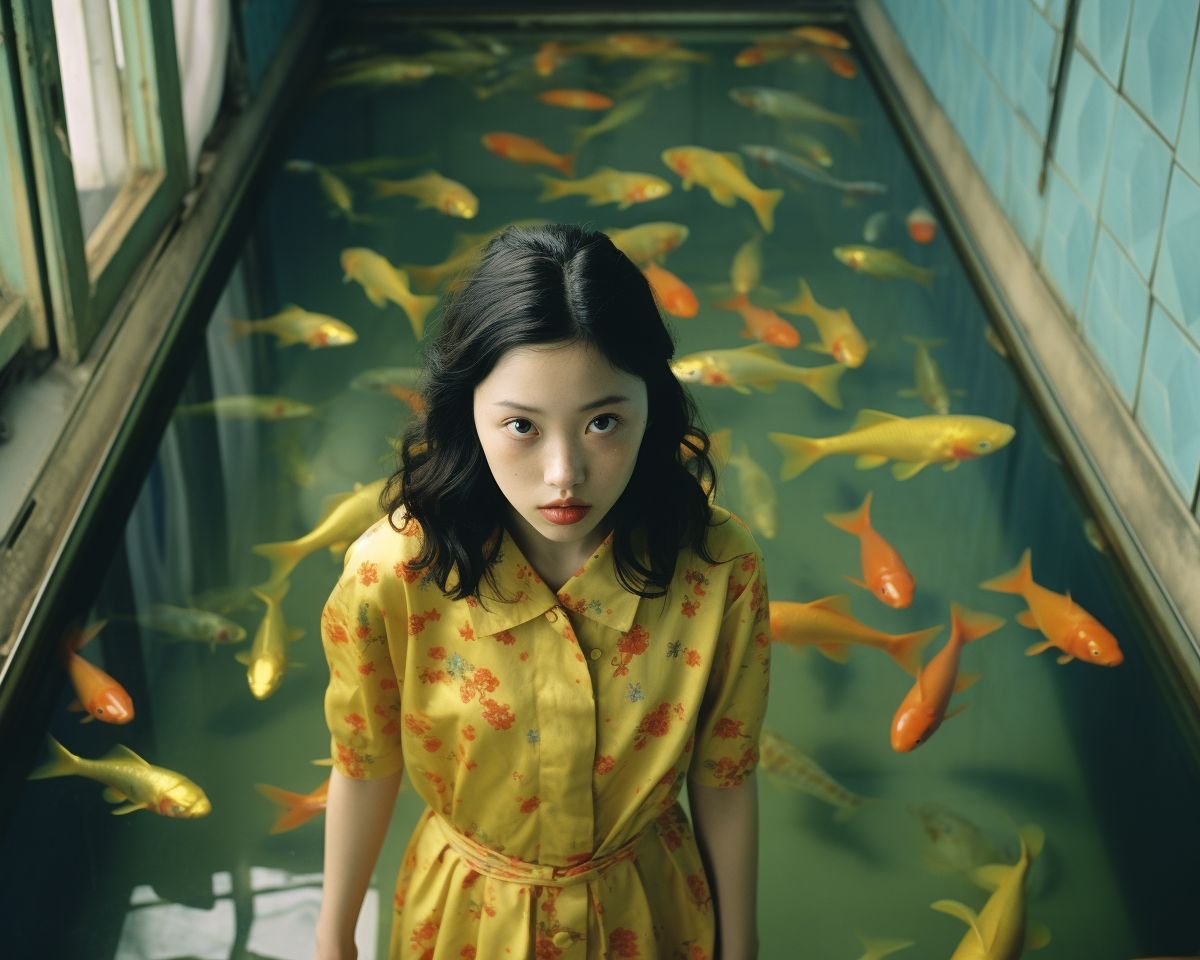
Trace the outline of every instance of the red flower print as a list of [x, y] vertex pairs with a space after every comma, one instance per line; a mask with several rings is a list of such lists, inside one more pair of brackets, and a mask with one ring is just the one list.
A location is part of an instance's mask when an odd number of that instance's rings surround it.
[[469, 870], [463, 879], [461, 885], [461, 889], [470, 889], [479, 878], [481, 874], [473, 870]]
[[752, 583], [752, 598], [750, 606], [752, 611], [758, 611], [763, 605], [763, 601], [764, 597], [762, 583], [759, 579]]
[[609, 944], [615, 955], [619, 957], [630, 958], [636, 958], [641, 956], [636, 932], [626, 928], [617, 928], [610, 933]]
[[423, 683], [431, 684], [447, 682], [449, 678], [446, 672], [441, 670], [431, 670], [424, 667], [420, 667], [418, 674]]
[[347, 725], [360, 732], [365, 729], [366, 723], [365, 719], [359, 714], [355, 712], [346, 715], [344, 719]]
[[672, 708], [671, 704], [664, 702], [644, 717], [638, 727], [635, 736], [634, 750], [643, 750], [649, 736], [662, 737], [669, 731]]
[[337, 762], [350, 778], [360, 779], [364, 776], [363, 765], [365, 758], [357, 751], [352, 748], [342, 744], [337, 744]]
[[377, 565], [373, 562], [365, 561], [359, 565], [357, 576], [359, 581], [362, 586], [368, 586], [375, 583], [379, 580]]
[[757, 565], [756, 559], [754, 554], [747, 554], [742, 558], [741, 569], [745, 571], [754, 571]]
[[557, 594], [560, 604], [567, 609], [578, 614], [583, 614], [586, 608], [587, 603], [585, 598], [574, 600], [568, 592], [562, 591]]
[[374, 662], [368, 661], [359, 664], [357, 669], [360, 674], [365, 675], [369, 675], [376, 670]]
[[703, 596], [707, 594], [705, 588], [709, 582], [708, 578], [700, 571], [689, 569], [684, 575], [685, 582], [692, 584], [693, 588], [693, 593], [697, 596]]
[[517, 799], [520, 804], [520, 811], [527, 814], [536, 810], [540, 805], [540, 798], [536, 796], [531, 797], [523, 800], [519, 796]]
[[681, 606], [681, 614], [686, 617], [693, 618], [700, 605], [700, 602], [688, 599], [683, 599]]
[[731, 739], [743, 736], [742, 729], [743, 721], [725, 717], [723, 717], [714, 725], [713, 736], [723, 739]]
[[557, 960], [562, 956], [563, 951], [555, 945], [550, 938], [539, 934], [536, 941], [535, 948], [535, 954], [536, 960]]
[[381, 732], [385, 735], [391, 736], [396, 734], [399, 729], [399, 723], [394, 719], [392, 719], [383, 727]]
[[615, 761], [613, 757], [608, 755], [602, 755], [596, 759], [594, 766], [595, 772], [599, 775], [606, 775], [614, 769], [615, 765]]
[[435, 737], [427, 737], [422, 742], [424, 749], [428, 752], [433, 753], [439, 751], [442, 745], [442, 741]]
[[474, 640], [475, 638], [473, 630], [469, 624], [464, 624], [458, 631], [460, 636], [467, 640]]
[[515, 717], [510, 707], [489, 698], [485, 698], [481, 701], [484, 707], [484, 718], [494, 729], [509, 729], [515, 721]]
[[688, 666], [695, 667], [700, 665], [702, 659], [699, 651], [693, 648], [689, 648], [686, 653], [685, 660]]
[[438, 660], [444, 660], [447, 655], [445, 648], [440, 646], [429, 647], [427, 654], [431, 659]]
[[414, 950], [420, 947], [431, 948], [437, 937], [439, 925], [432, 915], [413, 929], [411, 940]]
[[409, 731], [418, 736], [422, 736], [427, 733], [433, 728], [429, 721], [410, 713], [404, 715], [404, 722], [405, 726]]
[[478, 599], [474, 596], [467, 596], [465, 600], [469, 608], [474, 609], [478, 607], [479, 605]]
[[737, 582], [731, 582], [729, 586], [730, 598], [730, 602], [736, 601], [745, 590], [746, 584]]
[[345, 643], [349, 641], [349, 636], [345, 626], [340, 620], [336, 619], [334, 614], [327, 608], [323, 611], [323, 623], [325, 635], [331, 643], [336, 644]]
[[476, 960], [477, 954], [476, 947], [473, 945], [465, 945], [460, 952], [460, 957], [464, 960]]
[[647, 648], [650, 635], [641, 625], [634, 625], [632, 629], [624, 635], [618, 643], [618, 649], [632, 655], [643, 654]]
[[380, 679], [379, 686], [381, 690], [398, 690], [398, 683], [396, 679], [388, 677], [381, 677]]
[[502, 644], [512, 646], [516, 641], [516, 637], [511, 631], [505, 630], [495, 634], [495, 639]]
[[469, 741], [474, 741], [477, 736], [473, 725], [467, 724], [461, 731], [463, 738]]
[[699, 944], [692, 944], [688, 956], [688, 960], [709, 960], [708, 954], [705, 951]]
[[711, 901], [711, 897], [706, 878], [702, 873], [688, 875], [686, 879], [691, 894], [696, 903], [703, 908], [707, 907]]
[[411, 584], [421, 577], [423, 572], [421, 568], [411, 568], [406, 561], [402, 561], [395, 564], [393, 569], [396, 577], [403, 580], [407, 583]]

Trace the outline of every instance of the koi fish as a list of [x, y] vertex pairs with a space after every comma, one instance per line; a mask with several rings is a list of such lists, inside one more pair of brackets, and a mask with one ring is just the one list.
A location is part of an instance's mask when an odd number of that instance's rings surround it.
[[539, 200], [543, 202], [573, 195], [588, 196], [588, 206], [616, 203], [619, 209], [624, 210], [635, 204], [660, 198], [670, 193], [671, 185], [666, 181], [654, 175], [634, 172], [622, 172], [610, 167], [602, 167], [586, 178], [565, 181], [538, 174], [544, 188]]
[[980, 674], [959, 675], [959, 665], [962, 649], [966, 644], [989, 634], [1003, 626], [1006, 621], [1002, 618], [966, 610], [955, 603], [951, 605], [951, 632], [946, 644], [918, 673], [916, 681], [895, 712], [891, 727], [891, 746], [897, 752], [909, 752], [928, 740], [945, 720], [962, 712], [966, 704], [950, 712], [946, 712], [952, 695], [968, 688], [979, 678]]
[[789, 37], [765, 39], [739, 51], [734, 58], [734, 65], [740, 68], [755, 67], [780, 60], [793, 55], [805, 46], [805, 42], [798, 38]]
[[448, 216], [465, 219], [472, 219], [478, 214], [479, 202], [475, 194], [463, 184], [445, 177], [434, 171], [429, 171], [416, 177], [402, 180], [372, 179], [377, 198], [388, 198], [399, 194], [417, 199], [417, 209], [434, 209]]
[[837, 363], [814, 368], [797, 367], [780, 360], [772, 347], [763, 342], [736, 349], [703, 351], [682, 357], [671, 363], [671, 369], [680, 381], [715, 387], [729, 387], [739, 393], [749, 394], [751, 386], [762, 392], [771, 392], [780, 381], [800, 383], [831, 407], [840, 408], [842, 403], [837, 384], [847, 368]]
[[341, 265], [344, 273], [343, 282], [355, 281], [361, 285], [367, 297], [376, 307], [383, 308], [389, 300], [401, 307], [408, 318], [416, 339], [422, 339], [427, 316], [438, 303], [438, 297], [415, 294], [410, 288], [406, 272], [394, 266], [383, 256], [368, 248], [345, 248], [341, 254]]
[[765, 773], [780, 786], [796, 790], [814, 797], [836, 808], [834, 819], [840, 822], [848, 821], [862, 806], [867, 799], [854, 793], [839, 783], [812, 759], [800, 751], [797, 747], [769, 728], [763, 728], [760, 740], [760, 763]]
[[731, 266], [730, 278], [733, 289], [736, 294], [748, 295], [760, 283], [762, 271], [762, 259], [761, 250], [763, 238], [761, 234], [757, 234], [741, 245], [735, 254]]
[[1030, 629], [1039, 630], [1047, 640], [1032, 645], [1025, 652], [1027, 656], [1037, 655], [1053, 647], [1063, 651], [1056, 661], [1060, 664], [1069, 663], [1073, 659], [1105, 666], [1118, 666], [1124, 659], [1116, 638], [1098, 621], [1071, 598], [1070, 594], [1059, 594], [1041, 586], [1032, 579], [1031, 550], [1026, 548], [1016, 568], [1009, 572], [981, 583], [981, 589], [1020, 595], [1029, 607], [1015, 617], [1018, 623]]
[[606, 59], [653, 59], [663, 61], [675, 61], [707, 63], [712, 59], [710, 54], [683, 48], [673, 39], [636, 33], [611, 34], [601, 40], [577, 45], [572, 50], [596, 55]]
[[686, 318], [696, 317], [699, 307], [697, 298], [691, 289], [676, 275], [654, 263], [648, 263], [642, 269], [658, 301], [671, 316]]
[[121, 683], [106, 672], [80, 656], [78, 651], [100, 633], [107, 624], [107, 620], [100, 620], [83, 629], [74, 629], [68, 632], [63, 645], [63, 660], [76, 697], [68, 706], [68, 710], [86, 712], [80, 722], [87, 723], [95, 720], [118, 725], [130, 722], [135, 717], [132, 699]]
[[814, 57], [823, 62], [826, 67], [834, 74], [844, 79], [852, 79], [856, 77], [858, 72], [857, 66], [854, 60], [845, 54], [821, 45], [805, 42], [802, 48], [795, 53], [793, 57], [794, 63], [806, 62]]
[[244, 641], [247, 635], [245, 628], [222, 615], [208, 610], [174, 606], [166, 604], [155, 604], [133, 617], [134, 621], [147, 628], [183, 640], [207, 644], [213, 650], [217, 645], [235, 644]]
[[434, 64], [406, 57], [392, 56], [377, 56], [335, 66], [322, 81], [321, 90], [347, 86], [408, 85], [418, 83], [433, 75], [437, 71]]
[[932, 286], [934, 272], [933, 268], [921, 268], [908, 261], [894, 250], [877, 248], [865, 245], [847, 245], [834, 248], [833, 253], [839, 261], [854, 270], [884, 279], [910, 279], [928, 288]]
[[916, 243], [929, 244], [935, 239], [937, 231], [937, 224], [931, 213], [923, 207], [917, 207], [906, 216], [906, 226], [910, 236]]
[[567, 46], [559, 41], [547, 41], [540, 44], [533, 61], [535, 72], [540, 76], [544, 77], [552, 75], [557, 69], [569, 59], [570, 54]]
[[791, 33], [796, 36], [819, 45], [842, 50], [850, 49], [850, 43], [848, 39], [838, 32], [825, 28], [814, 26], [803, 26], [791, 29]]
[[880, 960], [895, 953], [914, 945], [914, 941], [875, 940], [857, 934], [866, 951], [858, 960]]
[[101, 758], [92, 760], [74, 755], [52, 736], [46, 736], [52, 758], [29, 774], [28, 779], [33, 780], [72, 776], [81, 776], [105, 784], [104, 799], [111, 803], [122, 804], [111, 811], [113, 815], [123, 815], [145, 809], [166, 817], [184, 819], [197, 819], [211, 813], [211, 803], [199, 786], [180, 773], [151, 764], [125, 746], [117, 745]]
[[277, 313], [259, 320], [230, 319], [235, 338], [240, 338], [253, 333], [270, 333], [277, 337], [279, 347], [303, 343], [311, 349], [348, 345], [357, 341], [356, 332], [347, 324], [330, 316], [305, 310], [291, 303]]
[[764, 470], [749, 454], [746, 444], [742, 443], [738, 453], [726, 456], [726, 462], [737, 471], [739, 498], [743, 508], [743, 515], [751, 527], [768, 539], [774, 539], [778, 529], [778, 518], [777, 497], [772, 483]]
[[784, 195], [781, 189], [760, 189], [747, 178], [740, 156], [734, 153], [722, 153], [695, 146], [678, 146], [662, 151], [662, 160], [672, 170], [683, 178], [683, 188], [688, 191], [694, 183], [707, 189], [713, 199], [723, 206], [733, 206], [736, 199], [741, 199], [751, 206], [763, 229], [769, 233], [773, 231], [775, 208]]
[[1030, 867], [1043, 848], [1045, 835], [1038, 826], [1030, 824], [1019, 829], [1020, 855], [1016, 864], [993, 864], [979, 868], [973, 874], [975, 881], [994, 891], [978, 915], [969, 907], [955, 900], [940, 900], [932, 904], [933, 909], [957, 918], [970, 927], [949, 960], [1019, 960], [1026, 950], [1040, 948], [1050, 941], [1049, 931], [1041, 924], [1027, 928], [1026, 909], [1026, 886]]
[[326, 778], [324, 782], [309, 794], [302, 794], [265, 784], [256, 784], [257, 791], [283, 810], [271, 828], [270, 833], [276, 835], [295, 829], [317, 816], [326, 809], [330, 779]]
[[778, 310], [810, 318], [817, 327], [820, 339], [819, 344], [809, 344], [807, 349], [829, 354], [838, 362], [850, 368], [860, 367], [865, 361], [869, 351], [868, 345], [846, 308], [829, 309], [817, 303], [807, 282], [800, 277], [798, 296], [792, 301], [779, 305]]
[[612, 108], [614, 101], [609, 97], [592, 91], [577, 89], [554, 89], [540, 92], [536, 97], [545, 104], [571, 109], [596, 111]]
[[349, 384], [350, 388], [359, 392], [395, 395], [394, 391], [398, 387], [413, 389], [419, 384], [422, 374], [422, 369], [413, 367], [389, 367], [387, 368], [374, 368], [363, 371], [356, 375]]
[[285, 169], [292, 172], [316, 174], [320, 188], [330, 205], [332, 215], [342, 215], [349, 223], [368, 223], [375, 222], [373, 217], [360, 214], [355, 211], [353, 205], [353, 193], [347, 183], [330, 168], [307, 160], [295, 159], [285, 163]]
[[292, 541], [261, 544], [252, 548], [253, 552], [270, 560], [272, 564], [271, 574], [264, 587], [283, 581], [304, 557], [323, 548], [332, 548], [338, 545], [348, 545], [369, 528], [382, 515], [378, 502], [387, 480], [383, 478], [366, 485], [357, 485], [354, 491], [334, 496], [327, 501], [326, 512], [316, 527], [302, 537]]
[[619, 128], [643, 113], [649, 102], [649, 95], [629, 99], [613, 107], [597, 122], [589, 126], [576, 127], [573, 131], [576, 147], [581, 146], [595, 137]]
[[938, 339], [928, 340], [906, 335], [904, 339], [915, 347], [914, 364], [914, 388], [897, 391], [900, 397], [917, 397], [929, 408], [938, 414], [948, 414], [950, 406], [950, 394], [965, 395], [965, 390], [948, 390], [942, 378], [940, 369], [930, 353], [933, 348], [943, 345], [946, 341]]
[[264, 700], [278, 689], [289, 666], [302, 666], [288, 660], [287, 645], [303, 636], [303, 629], [289, 629], [283, 617], [281, 603], [289, 588], [289, 583], [284, 579], [264, 585], [253, 592], [265, 604], [266, 610], [257, 630], [250, 651], [236, 654], [235, 659], [247, 667], [247, 680], [252, 695], [258, 700]]
[[900, 461], [893, 465], [892, 472], [897, 480], [907, 480], [932, 463], [942, 462], [944, 470], [953, 470], [961, 462], [989, 454], [1004, 447], [1016, 433], [1012, 426], [984, 417], [961, 415], [932, 415], [904, 418], [880, 411], [864, 409], [859, 414], [852, 429], [845, 433], [823, 438], [811, 438], [781, 433], [767, 435], [787, 456], [780, 476], [785, 480], [795, 477], [826, 456], [837, 454], [857, 454], [857, 469], [871, 469], [881, 466], [890, 459]]
[[828, 513], [823, 516], [832, 525], [857, 537], [860, 542], [860, 561], [863, 578], [846, 577], [850, 582], [870, 591], [887, 606], [902, 609], [911, 605], [915, 588], [914, 578], [895, 548], [871, 526], [870, 509], [873, 493], [869, 490], [860, 508], [848, 513]]
[[858, 119], [828, 111], [816, 103], [794, 92], [766, 87], [740, 87], [730, 91], [731, 98], [740, 105], [755, 112], [782, 120], [793, 120], [827, 124], [836, 127], [855, 140], [859, 140]]
[[555, 168], [567, 176], [574, 176], [575, 154], [556, 154], [539, 140], [513, 133], [503, 132], [492, 132], [483, 135], [481, 139], [484, 146], [495, 155], [522, 164], [539, 164]]
[[618, 100], [644, 89], [655, 86], [667, 88], [673, 87], [686, 78], [689, 69], [677, 62], [665, 60], [650, 63], [640, 68], [616, 89], [615, 94]]
[[175, 414], [190, 415], [211, 413], [224, 420], [257, 420], [274, 421], [309, 416], [315, 413], [315, 408], [308, 404], [285, 397], [268, 395], [225, 395], [206, 402], [180, 405], [175, 408]]
[[881, 195], [887, 191], [886, 185], [873, 181], [844, 181], [830, 175], [819, 165], [803, 157], [791, 154], [772, 146], [762, 145], [741, 145], [740, 150], [752, 159], [768, 167], [802, 177], [820, 185], [835, 189], [852, 198]]
[[801, 341], [798, 331], [787, 321], [781, 317], [773, 310], [755, 306], [743, 292], [714, 305], [718, 308], [737, 312], [742, 318], [745, 325], [741, 333], [742, 337], [758, 340], [776, 347], [791, 348], [799, 346]]
[[928, 842], [924, 863], [931, 872], [942, 874], [957, 872], [971, 874], [978, 866], [997, 861], [1000, 855], [999, 849], [976, 824], [940, 804], [929, 802], [909, 807], [909, 811], [919, 822]]
[[785, 134], [785, 141], [821, 167], [832, 167], [833, 159], [826, 146], [815, 138], [807, 134], [794, 132]]
[[833, 595], [809, 602], [769, 601], [770, 618], [773, 641], [800, 648], [813, 645], [822, 655], [835, 662], [844, 663], [848, 660], [848, 646], [863, 646], [882, 650], [906, 672], [915, 677], [920, 669], [920, 654], [922, 647], [940, 633], [942, 625], [902, 634], [889, 634], [872, 628], [854, 618], [851, 612], [849, 599], [844, 595]]
[[616, 247], [620, 250], [636, 264], [642, 265], [648, 262], [661, 259], [679, 247], [689, 237], [689, 228], [682, 224], [670, 222], [652, 222], [625, 229], [612, 228], [604, 231]]

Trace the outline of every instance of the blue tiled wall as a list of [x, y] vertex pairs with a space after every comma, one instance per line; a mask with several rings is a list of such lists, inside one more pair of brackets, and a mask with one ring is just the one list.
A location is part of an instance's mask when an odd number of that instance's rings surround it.
[[880, 0], [931, 90], [955, 126], [982, 175], [1172, 477], [1180, 493], [1200, 517], [1200, 56], [1196, 50], [1200, 0], [1080, 0], [1056, 140], [1044, 193], [1037, 188], [1062, 45], [1067, 0]]

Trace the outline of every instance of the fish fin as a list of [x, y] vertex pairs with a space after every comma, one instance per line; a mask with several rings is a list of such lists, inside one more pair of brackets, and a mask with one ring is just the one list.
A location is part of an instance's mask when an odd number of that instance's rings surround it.
[[860, 960], [880, 960], [892, 954], [905, 949], [914, 945], [914, 941], [872, 940], [860, 934], [856, 935], [865, 948], [866, 952]]
[[127, 800], [126, 795], [113, 787], [109, 786], [102, 791], [102, 796], [104, 800], [110, 803], [121, 803]]
[[1070, 653], [1064, 653], [1055, 659], [1058, 665], [1065, 665], [1071, 662], [1074, 658]]
[[[863, 533], [871, 529], [870, 512], [870, 505], [874, 491], [868, 491], [860, 507], [853, 511], [842, 513], [828, 513], [823, 516], [825, 520], [836, 527], [846, 532], [856, 535]], [[860, 581], [851, 581], [861, 586], [866, 586]]]
[[766, 189], [756, 193], [750, 203], [764, 231], [768, 233], [773, 232], [774, 224], [774, 215], [775, 209], [784, 196], [783, 191], [779, 189]]
[[151, 766], [148, 762], [131, 749], [121, 744], [116, 744], [103, 756], [102, 760], [131, 760], [145, 766]]
[[[796, 297], [791, 301], [779, 305], [774, 309], [797, 315], [810, 316], [817, 305], [813, 296], [811, 289], [804, 278], [799, 278], [799, 291]], [[814, 346], [808, 349], [816, 349]]]
[[744, 395], [749, 395], [753, 393], [749, 388], [741, 384], [730, 384], [731, 387], [734, 391]]
[[[589, 206], [599, 206], [611, 202], [603, 198], [596, 196], [592, 196], [584, 203]], [[634, 202], [627, 198], [622, 198], [617, 204], [617, 210], [625, 210], [630, 208]]]
[[1034, 583], [1032, 575], [1031, 560], [1031, 550], [1026, 548], [1017, 566], [1011, 571], [985, 581], [979, 585], [982, 589], [1023, 595], [1028, 588]]
[[735, 349], [739, 351], [761, 355], [768, 358], [779, 360], [779, 355], [777, 349], [771, 345], [763, 342], [760, 342]]
[[284, 581], [295, 567], [308, 553], [303, 546], [298, 546], [295, 541], [280, 542], [260, 544], [252, 547], [252, 552], [268, 559], [271, 563], [272, 569], [267, 581], [259, 588], [264, 587]]
[[537, 198], [540, 203], [568, 196], [572, 193], [572, 182], [557, 179], [544, 174], [536, 174], [543, 187], [542, 194]]
[[933, 627], [894, 636], [886, 651], [891, 658], [905, 671], [919, 680], [922, 648], [939, 634], [943, 628], [941, 624]]
[[733, 164], [740, 172], [745, 173], [744, 162], [740, 154], [733, 152], [723, 152], [719, 154]]
[[1040, 629], [1032, 611], [1027, 609], [1016, 616], [1016, 621], [1021, 625], [1030, 629]]
[[111, 814], [115, 816], [120, 816], [146, 809], [150, 806], [146, 803], [130, 803], [123, 806], [118, 807], [112, 810]]
[[1047, 640], [1043, 642], [1036, 643], [1028, 647], [1025, 651], [1025, 656], [1034, 656], [1056, 646], [1052, 641]]
[[51, 755], [49, 760], [32, 771], [27, 778], [32, 780], [74, 775], [80, 759], [73, 754], [64, 746], [52, 736], [47, 735], [47, 745]]
[[902, 463], [897, 463], [893, 465], [892, 470], [893, 476], [898, 480], [907, 480], [913, 477], [928, 465], [927, 461], [912, 463], [913, 462]]
[[844, 579], [852, 584], [864, 589], [871, 589], [867, 583], [861, 579], [848, 575], [844, 575]]
[[961, 462], [957, 459], [951, 459], [943, 464], [942, 468], [944, 472], [949, 472], [957, 469]]
[[290, 589], [290, 582], [286, 579], [269, 581], [251, 588], [251, 592], [265, 605], [280, 604]]
[[1006, 622], [1004, 618], [968, 610], [955, 603], [951, 605], [951, 622], [956, 629], [959, 637], [964, 644], [988, 635], [1003, 626]]
[[889, 459], [887, 456], [874, 454], [861, 454], [856, 458], [855, 463], [856, 469], [863, 470], [878, 468], [886, 463]]
[[1041, 827], [1036, 824], [1030, 823], [1022, 826], [1018, 831], [1019, 836], [1031, 860], [1040, 855], [1044, 847], [1045, 835]]
[[247, 666], [251, 664], [252, 660], [248, 652], [242, 652], [235, 654], [234, 658], [237, 662]]
[[265, 784], [257, 784], [255, 789], [284, 810], [273, 825], [270, 832], [274, 835], [295, 829], [313, 818], [321, 810], [306, 803], [308, 798], [304, 795]]
[[804, 606], [810, 609], [822, 609], [849, 616], [852, 610], [848, 595], [831, 595], [808, 602]]
[[93, 722], [95, 719], [95, 717], [89, 713], [80, 718], [80, 724], [87, 724]]
[[861, 409], [858, 414], [851, 428], [851, 432], [861, 430], [875, 425], [905, 419], [896, 415], [882, 411], [871, 409]]
[[1027, 927], [1025, 947], [1026, 951], [1042, 949], [1050, 943], [1051, 939], [1051, 934], [1049, 929], [1045, 924], [1039, 923], [1033, 923]]
[[709, 190], [712, 199], [722, 206], [731, 207], [736, 203], [736, 198], [734, 194], [726, 188], [717, 186], [712, 186]]
[[931, 904], [931, 908], [935, 910], [957, 918], [969, 926], [975, 933], [981, 944], [985, 945], [984, 941], [977, 924], [977, 915], [971, 908], [960, 902], [948, 899], [942, 899]]
[[916, 398], [920, 396], [919, 392], [915, 389], [907, 388], [897, 391], [897, 396], [904, 398]]
[[795, 378], [832, 408], [839, 409], [843, 406], [838, 387], [838, 383], [848, 368], [839, 363], [836, 363], [814, 368], [801, 368], [802, 375]]
[[955, 683], [954, 690], [955, 693], [960, 693], [968, 689], [976, 683], [982, 676], [981, 672], [960, 673]]
[[770, 432], [767, 438], [786, 454], [781, 473], [781, 480], [788, 480], [806, 471], [816, 462], [826, 455], [820, 441], [821, 440], [784, 433]]
[[327, 767], [333, 767], [333, 762], [332, 758], [327, 757], [316, 759], [311, 761], [312, 765]]
[[73, 652], [78, 652], [99, 634], [109, 623], [108, 617], [90, 624], [76, 632], [68, 634], [69, 649]]
[[370, 302], [378, 308], [385, 308], [388, 299], [376, 288], [364, 285], [363, 289]]
[[831, 661], [843, 664], [848, 662], [848, 647], [844, 644], [816, 644], [816, 650]]
[[1012, 865], [1006, 864], [991, 864], [976, 868], [971, 874], [972, 881], [978, 886], [986, 890], [993, 891], [998, 889], [1013, 869]]
[[957, 716], [967, 710], [970, 705], [969, 703], [965, 703], [958, 706], [954, 709], [947, 712], [943, 715], [943, 721]]
[[429, 313], [439, 304], [440, 298], [436, 296], [413, 295], [403, 307], [408, 317], [416, 339], [422, 341], [424, 332], [425, 323]]
[[852, 819], [861, 808], [862, 803], [852, 806], [844, 806], [838, 807], [833, 816], [834, 821], [838, 823], [845, 823]]

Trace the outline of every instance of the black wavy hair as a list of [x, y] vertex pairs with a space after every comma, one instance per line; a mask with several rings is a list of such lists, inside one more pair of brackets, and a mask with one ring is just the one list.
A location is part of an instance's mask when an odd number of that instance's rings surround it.
[[[662, 597], [673, 576], [678, 553], [686, 543], [711, 564], [705, 541], [711, 516], [709, 496], [717, 483], [708, 437], [693, 401], [669, 367], [675, 347], [645, 276], [605, 235], [573, 224], [504, 229], [487, 244], [476, 267], [451, 291], [435, 338], [426, 349], [422, 385], [425, 412], [408, 423], [399, 446], [399, 464], [379, 499], [394, 529], [399, 511], [421, 524], [423, 551], [409, 563], [409, 569], [425, 571], [452, 600], [478, 596], [483, 577], [497, 591], [492, 567], [500, 551], [499, 528], [508, 504], [492, 476], [476, 432], [473, 411], [474, 391], [506, 351], [517, 347], [582, 343], [597, 348], [614, 367], [643, 379], [647, 387], [648, 421], [631, 478], [610, 513], [617, 578], [623, 588], [645, 598]], [[456, 569], [458, 582], [448, 590], [449, 576]]]

